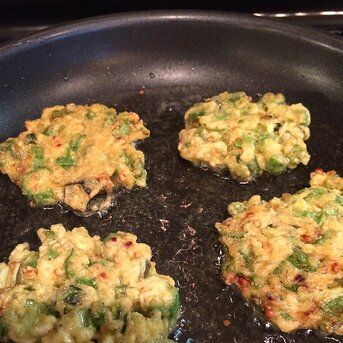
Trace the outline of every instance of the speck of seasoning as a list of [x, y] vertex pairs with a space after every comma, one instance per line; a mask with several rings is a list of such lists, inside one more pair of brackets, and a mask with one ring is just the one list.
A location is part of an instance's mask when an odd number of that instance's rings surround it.
[[303, 283], [305, 280], [305, 279], [302, 275], [298, 274], [297, 274], [294, 279], [295, 282], [299, 283]]
[[266, 298], [271, 301], [272, 300], [274, 300], [273, 296], [269, 294], [267, 294]]
[[231, 321], [227, 319], [224, 319], [223, 321], [223, 325], [226, 327], [230, 326], [231, 325]]
[[129, 241], [125, 243], [125, 247], [128, 248], [131, 246], [132, 246], [133, 243], [130, 241]]
[[239, 276], [238, 279], [238, 284], [243, 287], [248, 287], [250, 284], [249, 280], [245, 277], [243, 276]]
[[144, 95], [145, 93], [145, 89], [143, 88], [141, 89], [139, 89], [137, 93], [140, 95]]
[[112, 237], [111, 240], [113, 242], [117, 242], [117, 237]]

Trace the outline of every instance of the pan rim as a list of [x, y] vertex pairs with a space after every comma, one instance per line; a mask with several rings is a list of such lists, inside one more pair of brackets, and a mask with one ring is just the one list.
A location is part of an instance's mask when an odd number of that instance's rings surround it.
[[152, 11], [144, 11], [126, 12], [92, 17], [64, 23], [40, 31], [0, 46], [0, 59], [8, 57], [12, 54], [19, 53], [24, 50], [33, 48], [48, 42], [54, 41], [84, 33], [105, 29], [132, 25], [147, 22], [151, 23], [163, 20], [173, 21], [181, 23], [188, 21], [208, 23], [220, 23], [257, 30], [276, 33], [285, 37], [301, 39], [305, 42], [323, 47], [337, 53], [343, 54], [343, 41], [340, 37], [334, 36], [319, 29], [297, 25], [277, 22], [272, 20], [253, 16], [246, 14], [219, 11], [197, 10], [154, 10]]

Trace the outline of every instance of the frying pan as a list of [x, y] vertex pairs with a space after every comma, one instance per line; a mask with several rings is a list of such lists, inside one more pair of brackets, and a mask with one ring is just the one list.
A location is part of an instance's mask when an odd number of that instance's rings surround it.
[[[239, 15], [210, 12], [172, 12], [131, 13], [91, 19], [51, 29], [4, 47], [0, 51], [0, 140], [19, 133], [23, 128], [24, 120], [38, 118], [43, 107], [73, 102], [82, 104], [98, 102], [139, 113], [153, 134], [140, 147], [146, 154], [149, 187], [118, 195], [115, 206], [106, 215], [81, 218], [70, 212], [63, 213], [58, 205], [52, 209], [30, 208], [27, 200], [5, 175], [0, 177], [0, 235], [2, 243], [0, 258], [4, 261], [16, 244], [27, 240], [35, 249], [38, 244], [36, 229], [60, 222], [69, 228], [84, 225], [94, 234], [104, 235], [114, 230], [128, 230], [138, 235], [139, 239], [152, 247], [159, 272], [169, 274], [176, 280], [181, 293], [182, 313], [179, 328], [173, 336], [180, 342], [328, 342], [319, 332], [303, 331], [283, 335], [247, 306], [235, 287], [226, 287], [220, 277], [219, 267], [221, 254], [214, 223], [227, 217], [226, 207], [229, 202], [246, 199], [257, 193], [267, 200], [288, 191], [292, 193], [306, 186], [311, 172], [317, 167], [342, 173], [341, 152], [343, 148], [342, 130], [343, 86], [343, 41], [320, 32]], [[243, 90], [254, 97], [268, 91], [283, 92], [290, 103], [301, 102], [311, 110], [312, 119], [309, 149], [312, 157], [310, 163], [278, 177], [264, 176], [249, 184], [238, 184], [227, 176], [196, 168], [180, 158], [177, 150], [178, 132], [183, 126], [183, 113], [191, 104], [224, 90], [235, 91]], [[224, 318], [232, 322], [227, 328], [223, 324]], [[330, 337], [339, 341], [343, 337]]]

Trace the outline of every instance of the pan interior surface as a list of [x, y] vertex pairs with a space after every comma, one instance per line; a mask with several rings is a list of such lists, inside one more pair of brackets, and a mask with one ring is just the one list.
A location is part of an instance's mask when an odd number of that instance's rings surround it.
[[[25, 119], [37, 118], [44, 107], [65, 103], [89, 104], [97, 102], [138, 113], [151, 131], [151, 137], [140, 145], [146, 156], [147, 188], [121, 194], [116, 198], [116, 204], [106, 215], [81, 218], [70, 212], [63, 213], [58, 206], [51, 209], [29, 208], [27, 200], [5, 175], [0, 175], [0, 236], [2, 241], [1, 260], [5, 260], [16, 244], [27, 241], [34, 247], [38, 246], [36, 229], [60, 222], [70, 229], [76, 226], [86, 226], [92, 234], [104, 236], [110, 232], [119, 230], [130, 231], [152, 247], [159, 272], [169, 274], [178, 281], [181, 296], [182, 310], [180, 325], [174, 336], [181, 342], [327, 342], [327, 338], [318, 332], [306, 331], [289, 334], [281, 334], [247, 306], [235, 288], [226, 287], [220, 277], [220, 249], [214, 223], [228, 217], [226, 207], [229, 202], [246, 199], [258, 193], [266, 200], [286, 192], [293, 193], [307, 185], [310, 172], [317, 168], [336, 171], [342, 175], [341, 152], [343, 148], [343, 124], [341, 110], [343, 106], [343, 43], [322, 33], [236, 15], [200, 12], [158, 12], [112, 16], [89, 20], [45, 32], [0, 49], [0, 135], [1, 141], [22, 131]], [[311, 136], [308, 145], [311, 156], [310, 163], [278, 177], [264, 176], [249, 184], [239, 184], [225, 176], [217, 176], [213, 172], [195, 168], [180, 158], [177, 150], [178, 132], [183, 126], [183, 113], [192, 104], [225, 90], [232, 91], [244, 91], [255, 98], [268, 91], [284, 93], [288, 103], [302, 102], [312, 113]], [[231, 322], [229, 326], [222, 325], [225, 318]], [[330, 336], [338, 341], [343, 338]]]

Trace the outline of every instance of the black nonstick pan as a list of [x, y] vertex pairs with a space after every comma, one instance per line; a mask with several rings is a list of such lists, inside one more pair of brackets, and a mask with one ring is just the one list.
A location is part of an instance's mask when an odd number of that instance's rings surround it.
[[[179, 327], [173, 337], [180, 342], [326, 342], [330, 340], [343, 341], [342, 337], [325, 337], [318, 332], [306, 331], [283, 335], [247, 306], [236, 289], [225, 286], [220, 277], [220, 249], [214, 223], [227, 217], [226, 207], [229, 202], [246, 199], [257, 193], [267, 200], [286, 192], [294, 192], [307, 185], [310, 172], [319, 167], [325, 170], [334, 169], [342, 174], [341, 154], [343, 147], [343, 41], [317, 31], [294, 27], [244, 16], [210, 12], [147, 12], [95, 18], [48, 30], [0, 49], [0, 141], [21, 132], [25, 120], [39, 117], [43, 107], [73, 102], [83, 104], [96, 102], [138, 112], [153, 134], [139, 147], [145, 152], [148, 175], [148, 188], [118, 195], [115, 205], [107, 215], [82, 218], [70, 212], [63, 213], [58, 205], [52, 209], [30, 208], [27, 200], [5, 175], [0, 176], [0, 215], [1, 261], [5, 259], [17, 243], [28, 241], [36, 248], [38, 244], [36, 229], [60, 222], [70, 229], [76, 226], [86, 226], [92, 234], [99, 234], [103, 237], [113, 230], [129, 230], [152, 247], [159, 272], [169, 274], [177, 280], [181, 295], [182, 311]], [[225, 176], [219, 176], [210, 171], [197, 169], [180, 158], [177, 150], [178, 132], [183, 126], [183, 113], [191, 104], [225, 90], [245, 91], [254, 97], [267, 91], [284, 92], [289, 103], [302, 102], [312, 113], [311, 136], [308, 147], [312, 157], [310, 163], [278, 177], [265, 176], [249, 184], [239, 184]], [[232, 323], [228, 326], [222, 325], [225, 318]]]

